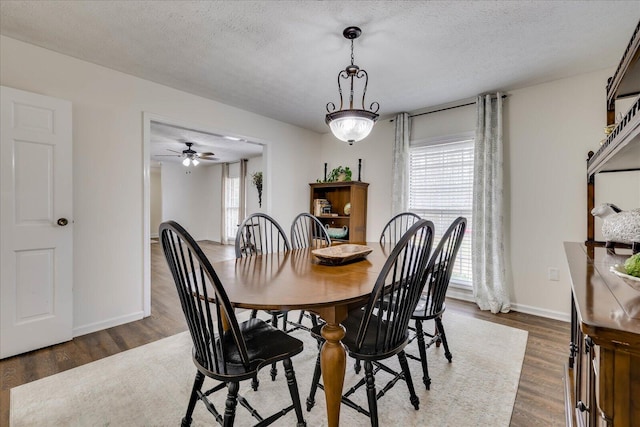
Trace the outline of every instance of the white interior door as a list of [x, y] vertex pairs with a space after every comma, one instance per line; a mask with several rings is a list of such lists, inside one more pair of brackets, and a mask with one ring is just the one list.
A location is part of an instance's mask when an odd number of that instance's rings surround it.
[[0, 148], [0, 241], [0, 359], [69, 340], [72, 336], [73, 307], [72, 284], [72, 145], [71, 102], [0, 86], [1, 115]]

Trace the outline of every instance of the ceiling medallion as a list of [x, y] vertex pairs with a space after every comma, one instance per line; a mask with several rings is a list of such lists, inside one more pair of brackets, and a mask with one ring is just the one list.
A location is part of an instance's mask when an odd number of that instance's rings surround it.
[[[326, 108], [328, 113], [325, 119], [335, 137], [351, 145], [363, 139], [368, 136], [378, 118], [379, 103], [374, 102], [369, 106], [369, 110], [365, 109], [365, 99], [368, 81], [368, 73], [354, 64], [353, 40], [359, 37], [362, 32], [360, 28], [353, 26], [346, 28], [343, 32], [343, 36], [347, 39], [351, 41], [351, 64], [339, 72], [338, 77], [338, 86], [340, 98], [340, 105], [338, 110], [333, 102], [327, 103]], [[362, 109], [354, 109], [354, 78], [359, 79], [364, 78], [364, 85], [362, 95]], [[350, 87], [349, 96], [349, 109], [343, 109], [343, 97], [341, 83], [341, 79], [349, 80]]]

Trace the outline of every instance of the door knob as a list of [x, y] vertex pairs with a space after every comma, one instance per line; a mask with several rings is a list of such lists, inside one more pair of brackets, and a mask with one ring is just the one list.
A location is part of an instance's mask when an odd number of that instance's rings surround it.
[[68, 220], [65, 218], [60, 218], [57, 220], [57, 224], [60, 226], [66, 226], [68, 224]]

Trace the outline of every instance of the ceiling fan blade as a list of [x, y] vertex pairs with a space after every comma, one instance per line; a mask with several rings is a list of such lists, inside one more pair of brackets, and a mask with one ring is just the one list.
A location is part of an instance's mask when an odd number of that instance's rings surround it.
[[181, 156], [182, 152], [180, 151], [173, 150], [171, 149], [167, 149], [167, 151], [169, 151], [180, 154]]
[[215, 157], [207, 156], [203, 157], [199, 157], [200, 160], [211, 161], [219, 161], [220, 159]]
[[214, 153], [210, 152], [203, 152], [201, 153], [197, 153], [198, 157], [209, 157], [214, 156]]
[[178, 154], [174, 155], [175, 154], [169, 155], [163, 155], [157, 154], [153, 156], [156, 157], [165, 157], [163, 156], [171, 157], [182, 157], [182, 155], [176, 155]]

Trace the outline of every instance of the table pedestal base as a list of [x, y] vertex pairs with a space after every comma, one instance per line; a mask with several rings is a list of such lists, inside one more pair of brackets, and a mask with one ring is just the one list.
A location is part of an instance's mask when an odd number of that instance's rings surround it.
[[324, 387], [327, 408], [328, 424], [331, 427], [337, 427], [339, 423], [340, 408], [346, 365], [346, 351], [341, 341], [345, 334], [345, 329], [342, 325], [333, 323], [326, 323], [321, 330], [321, 334], [325, 341], [321, 350], [321, 369]]

